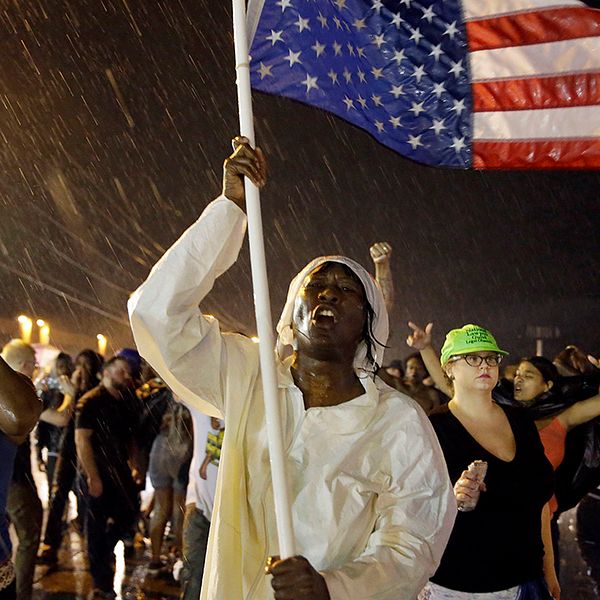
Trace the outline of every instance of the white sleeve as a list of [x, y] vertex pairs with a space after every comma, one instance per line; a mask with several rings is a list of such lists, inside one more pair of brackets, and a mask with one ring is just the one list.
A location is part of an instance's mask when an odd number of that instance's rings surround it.
[[129, 298], [128, 307], [133, 335], [139, 352], [160, 375], [173, 392], [199, 411], [216, 416], [223, 412], [223, 384], [226, 374], [228, 343], [221, 334], [217, 320], [200, 314], [199, 304], [212, 288], [216, 278], [228, 269], [236, 260], [243, 241], [246, 225], [246, 216], [236, 204], [221, 196], [208, 205], [196, 223], [189, 227], [152, 269], [147, 279]]
[[452, 530], [456, 514], [456, 504], [443, 455], [434, 431], [425, 415], [417, 414], [418, 422], [411, 418], [400, 431], [392, 450], [398, 457], [393, 463], [389, 486], [378, 497], [376, 507], [378, 518], [365, 550], [359, 557], [337, 569], [320, 573], [324, 576], [332, 600], [413, 600], [436, 570]]

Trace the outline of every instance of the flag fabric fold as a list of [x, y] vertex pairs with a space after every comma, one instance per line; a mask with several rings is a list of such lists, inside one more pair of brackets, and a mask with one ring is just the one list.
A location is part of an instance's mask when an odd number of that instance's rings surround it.
[[259, 91], [285, 96], [326, 110], [364, 129], [384, 145], [413, 160], [430, 165], [463, 168], [600, 168], [600, 11], [573, 0], [251, 0], [248, 9], [252, 86]]

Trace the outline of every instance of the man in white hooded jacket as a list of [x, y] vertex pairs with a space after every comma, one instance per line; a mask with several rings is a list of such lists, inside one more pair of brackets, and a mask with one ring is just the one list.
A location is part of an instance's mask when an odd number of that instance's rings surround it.
[[294, 530], [299, 556], [276, 562], [265, 576], [266, 558], [278, 554], [258, 347], [242, 335], [222, 333], [215, 318], [201, 314], [198, 304], [210, 291], [216, 278], [236, 261], [246, 228], [243, 176], [262, 188], [266, 182], [266, 160], [260, 149], [252, 149], [245, 138], [235, 138], [235, 152], [225, 161], [223, 192], [158, 262], [145, 282], [129, 300], [130, 319], [138, 349], [174, 392], [199, 410], [225, 418], [225, 435], [201, 596], [202, 600], [413, 600], [436, 569], [451, 531], [457, 509], [438, 441], [422, 410], [410, 399], [385, 385], [374, 374], [388, 336], [388, 320], [381, 291], [372, 277], [358, 264], [345, 257], [321, 257], [311, 263], [293, 279], [278, 327], [278, 382]]

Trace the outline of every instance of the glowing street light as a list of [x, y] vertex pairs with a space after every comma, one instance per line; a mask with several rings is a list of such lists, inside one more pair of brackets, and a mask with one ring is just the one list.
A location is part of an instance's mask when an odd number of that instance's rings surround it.
[[96, 339], [97, 337], [97, 345], [98, 353], [104, 356], [106, 352], [107, 346], [107, 337], [102, 334], [97, 334]]
[[37, 319], [36, 324], [39, 328], [38, 334], [39, 338], [39, 343], [43, 345], [50, 345], [50, 325], [42, 319]]
[[25, 315], [19, 315], [17, 319], [19, 324], [20, 330], [20, 336], [22, 340], [26, 343], [31, 343], [31, 339], [32, 329], [33, 323], [31, 319]]

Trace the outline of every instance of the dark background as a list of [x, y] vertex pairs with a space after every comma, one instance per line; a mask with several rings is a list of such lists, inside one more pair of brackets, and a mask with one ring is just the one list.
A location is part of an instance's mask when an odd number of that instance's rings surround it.
[[[131, 344], [125, 305], [128, 294], [141, 283], [156, 260], [220, 190], [221, 165], [238, 125], [230, 5], [212, 0], [23, 0], [3, 3], [0, 18], [0, 341], [18, 334], [16, 316], [21, 313], [49, 321], [54, 342], [72, 351], [95, 345], [98, 331], [108, 335], [112, 349]], [[406, 355], [406, 320], [434, 320], [437, 344], [447, 329], [472, 321], [489, 327], [515, 356], [534, 352], [535, 342], [527, 333], [527, 325], [557, 327], [561, 336], [544, 344], [550, 356], [566, 343], [575, 342], [590, 352], [600, 352], [599, 215], [600, 172], [465, 172], [422, 167], [377, 144], [368, 134], [313, 108], [255, 93], [256, 137], [270, 158], [271, 181], [261, 196], [274, 318], [278, 316], [289, 280], [311, 257], [327, 253], [344, 253], [369, 266], [369, 244], [383, 239], [392, 243], [396, 298], [389, 358]], [[247, 246], [239, 261], [218, 283], [202, 308], [220, 318], [226, 328], [255, 334]]]

